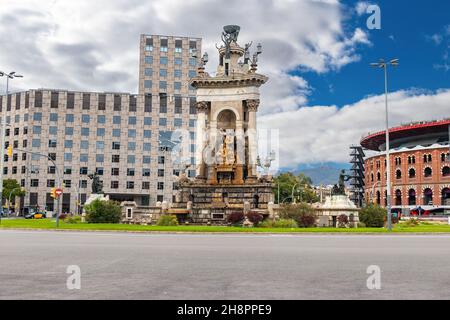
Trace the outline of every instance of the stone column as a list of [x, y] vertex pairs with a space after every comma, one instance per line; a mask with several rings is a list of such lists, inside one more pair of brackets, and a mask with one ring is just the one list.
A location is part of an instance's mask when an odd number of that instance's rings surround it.
[[250, 181], [255, 181], [257, 177], [257, 169], [256, 162], [258, 154], [257, 137], [257, 131], [256, 114], [260, 101], [258, 100], [247, 100], [248, 115], [248, 126], [247, 130], [248, 142], [248, 162], [247, 166], [248, 170], [248, 177]]
[[236, 151], [235, 149], [236, 164], [235, 162], [236, 168], [234, 182], [237, 184], [244, 184], [244, 175], [245, 153], [245, 139], [243, 125], [242, 121], [236, 121], [236, 129], [235, 133], [236, 139]]
[[203, 101], [196, 103], [197, 113], [196, 138], [196, 174], [197, 178], [202, 180], [206, 179], [205, 166], [203, 155], [203, 151], [205, 147], [205, 135], [206, 113], [208, 109], [208, 103]]
[[216, 119], [211, 119], [210, 124], [208, 129], [209, 139], [209, 145], [207, 148], [208, 155], [212, 158], [207, 159], [207, 169], [208, 167], [207, 177], [208, 183], [216, 185], [218, 183], [217, 178], [217, 172], [216, 168], [217, 162], [217, 151], [218, 153], [217, 147], [221, 145], [218, 143], [217, 139], [218, 134], [217, 129], [217, 123]]

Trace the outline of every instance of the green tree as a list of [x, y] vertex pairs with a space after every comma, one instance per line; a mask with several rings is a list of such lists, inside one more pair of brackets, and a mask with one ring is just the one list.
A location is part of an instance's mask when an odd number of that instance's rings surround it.
[[373, 227], [380, 228], [384, 226], [385, 216], [386, 218], [386, 210], [377, 205], [371, 204], [368, 205], [359, 212], [359, 220], [367, 226], [365, 227]]
[[24, 196], [26, 193], [23, 188], [21, 188], [20, 184], [14, 179], [7, 179], [3, 181], [3, 186], [2, 195], [5, 202], [9, 200], [9, 197], [11, 193], [11, 198]]
[[120, 205], [114, 201], [103, 201], [99, 199], [96, 199], [89, 204], [84, 207], [86, 214], [86, 220], [90, 223], [119, 223], [121, 219], [122, 214]]
[[[312, 180], [304, 174], [302, 173], [295, 175], [291, 172], [287, 172], [281, 174], [274, 178], [274, 191], [276, 198], [277, 203], [278, 199], [283, 203], [292, 203], [295, 198], [295, 202], [304, 202], [311, 203], [319, 201], [319, 198], [314, 191], [312, 187]], [[293, 192], [294, 197], [291, 196]], [[278, 190], [280, 191], [278, 196]]]

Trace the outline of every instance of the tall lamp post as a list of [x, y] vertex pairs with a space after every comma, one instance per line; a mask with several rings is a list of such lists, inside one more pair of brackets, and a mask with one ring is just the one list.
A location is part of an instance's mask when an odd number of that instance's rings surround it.
[[391, 200], [391, 175], [390, 152], [389, 127], [388, 102], [388, 81], [387, 70], [388, 66], [392, 66], [397, 67], [399, 64], [399, 59], [393, 59], [388, 62], [380, 58], [380, 61], [376, 63], [371, 63], [372, 67], [382, 68], [384, 70], [385, 82], [385, 113], [386, 135], [386, 157], [387, 169], [386, 167], [387, 175], [387, 225], [388, 231], [392, 231], [392, 223]]
[[[6, 125], [7, 127], [6, 118], [6, 107], [2, 116], [0, 144], [0, 197], [1, 215], [3, 212], [3, 199], [2, 195], [3, 191], [3, 179], [4, 167], [5, 143]], [[0, 70], [0, 77], [6, 76], [6, 100], [8, 104], [9, 86], [9, 79], [20, 78], [24, 77], [14, 72], [6, 73]]]

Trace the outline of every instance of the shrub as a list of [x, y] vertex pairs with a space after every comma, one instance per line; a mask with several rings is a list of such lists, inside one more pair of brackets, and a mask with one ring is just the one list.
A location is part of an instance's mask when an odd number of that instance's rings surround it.
[[65, 220], [67, 218], [67, 214], [66, 213], [62, 213], [59, 215], [59, 219], [61, 220]]
[[254, 224], [254, 226], [256, 226], [263, 220], [263, 216], [259, 213], [257, 212], [252, 211], [248, 212], [246, 216], [247, 216], [248, 220]]
[[296, 221], [292, 219], [282, 219], [273, 221], [272, 219], [264, 221], [258, 226], [266, 228], [298, 228], [298, 225]]
[[366, 227], [371, 227], [380, 228], [384, 226], [384, 223], [386, 215], [386, 210], [382, 208], [379, 206], [372, 204], [370, 204], [364, 208], [360, 211], [359, 216], [360, 221], [366, 225]]
[[121, 219], [121, 215], [122, 215], [120, 206], [117, 202], [108, 200], [109, 201], [104, 201], [97, 199], [92, 202], [84, 207], [86, 212], [86, 218], [87, 222], [92, 223], [119, 223]]
[[70, 216], [65, 219], [65, 221], [66, 223], [71, 224], [76, 224], [81, 223], [81, 217], [79, 216]]
[[362, 222], [358, 222], [358, 228], [366, 228], [366, 224]]
[[414, 227], [419, 225], [421, 223], [417, 220], [419, 219], [410, 218], [412, 219], [407, 220], [404, 224], [405, 226], [410, 227]]
[[232, 223], [230, 224], [235, 225], [241, 224], [244, 219], [244, 215], [243, 212], [237, 211], [236, 212], [232, 212], [227, 218], [228, 223]]
[[338, 223], [338, 227], [341, 228], [346, 228], [349, 222], [349, 219], [347, 215], [343, 214], [341, 214], [337, 219]]
[[290, 204], [283, 207], [279, 216], [283, 219], [292, 219], [297, 223], [299, 227], [305, 228], [314, 227], [316, 223], [316, 218], [315, 210], [309, 205], [305, 203], [299, 204]]
[[159, 226], [176, 226], [178, 225], [178, 221], [176, 216], [174, 215], [163, 215], [158, 219], [157, 224]]

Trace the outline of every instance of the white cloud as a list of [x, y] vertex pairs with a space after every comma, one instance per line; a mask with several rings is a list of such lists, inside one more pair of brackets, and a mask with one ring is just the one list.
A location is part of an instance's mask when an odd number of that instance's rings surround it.
[[355, 9], [358, 15], [361, 16], [365, 14], [366, 14], [367, 9], [371, 4], [369, 2], [363, 1], [361, 1], [357, 3]]
[[[214, 44], [219, 43], [222, 26], [228, 24], [241, 24], [240, 44], [250, 41], [263, 43], [264, 52], [260, 59], [260, 72], [268, 74], [271, 78], [263, 92], [263, 112], [290, 110], [307, 103], [308, 85], [303, 78], [289, 76], [289, 71], [296, 69], [305, 69], [320, 73], [338, 69], [359, 59], [355, 47], [369, 44], [366, 33], [360, 29], [353, 30], [344, 25], [346, 18], [344, 13], [345, 7], [336, 0], [319, 1], [305, 0], [251, 0], [247, 1], [231, 0], [224, 2], [220, 0], [154, 0], [150, 1], [134, 0], [106, 0], [48, 1], [18, 0], [14, 1], [0, 0], [0, 37], [2, 44], [0, 55], [0, 65], [2, 69], [19, 71], [26, 76], [20, 83], [21, 89], [41, 87], [80, 90], [99, 90], [137, 92], [139, 37], [140, 33], [179, 35], [202, 37], [204, 41], [203, 49], [209, 52], [211, 60], [206, 69], [212, 72], [218, 62]], [[12, 85], [19, 86], [17, 81]]]
[[[297, 110], [284, 112], [272, 115], [266, 115], [259, 118], [259, 128], [279, 129], [280, 153], [281, 167], [295, 167], [300, 164], [327, 162], [349, 162], [348, 147], [352, 144], [358, 144], [362, 136], [370, 132], [384, 130], [384, 95], [378, 95], [363, 99], [353, 104], [339, 108], [335, 106], [322, 106], [304, 107]], [[390, 121], [392, 126], [411, 121], [442, 119], [449, 116], [450, 104], [450, 89], [440, 90], [436, 92], [426, 92], [415, 89], [395, 92], [389, 95]]]

